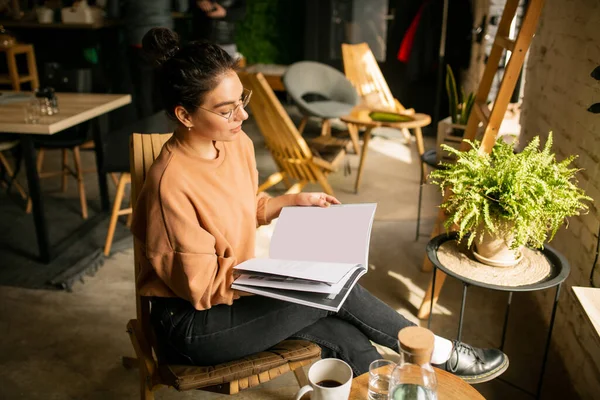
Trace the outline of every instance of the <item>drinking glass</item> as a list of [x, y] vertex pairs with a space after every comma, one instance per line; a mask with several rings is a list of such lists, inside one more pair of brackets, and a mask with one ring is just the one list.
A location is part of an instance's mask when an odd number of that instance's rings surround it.
[[387, 400], [388, 398], [389, 382], [391, 374], [396, 364], [390, 360], [380, 359], [372, 362], [369, 367], [368, 397], [369, 400]]
[[41, 109], [39, 101], [37, 98], [33, 98], [25, 105], [24, 110], [25, 115], [24, 116], [25, 122], [28, 123], [35, 124], [39, 122], [41, 115]]

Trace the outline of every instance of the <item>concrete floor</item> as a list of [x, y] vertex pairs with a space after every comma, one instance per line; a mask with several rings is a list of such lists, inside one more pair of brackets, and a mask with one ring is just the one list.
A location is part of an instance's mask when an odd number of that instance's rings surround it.
[[[127, 250], [111, 256], [94, 277], [85, 278], [85, 284], [76, 285], [72, 293], [28, 290], [2, 286], [0, 293], [0, 399], [33, 399], [56, 400], [79, 399], [138, 399], [138, 372], [121, 367], [121, 356], [134, 354], [125, 330], [126, 321], [135, 316], [132, 250]], [[353, 192], [358, 156], [351, 154], [347, 157], [352, 167], [352, 174], [345, 177], [342, 171], [331, 175], [330, 180], [338, 198], [344, 203], [377, 202], [378, 206], [372, 234], [370, 253], [370, 271], [360, 283], [404, 316], [418, 323], [415, 315], [431, 275], [420, 271], [427, 236], [414, 241], [419, 171], [414, 143], [407, 145], [398, 140], [376, 138], [371, 142], [359, 195]], [[540, 368], [546, 332], [540, 313], [550, 313], [550, 303], [539, 309], [528, 295], [514, 295], [506, 350], [512, 364], [503, 378], [530, 391], [535, 389]], [[499, 346], [506, 298], [504, 294], [473, 288], [468, 294], [463, 340], [477, 346]], [[433, 317], [432, 328], [437, 334], [452, 338], [456, 333], [462, 287], [454, 280], [448, 279]], [[237, 399], [290, 399], [298, 388], [292, 373], [237, 395]], [[575, 399], [557, 356], [551, 351], [542, 399]], [[488, 399], [528, 399], [532, 397], [499, 380], [475, 386]], [[249, 120], [245, 129], [254, 140], [261, 180], [276, 169], [253, 123]], [[440, 197], [435, 188], [430, 186], [424, 189], [423, 220], [423, 234], [429, 234]], [[155, 394], [157, 399], [218, 399], [226, 396], [196, 391], [179, 393], [172, 389], [162, 389]], [[270, 226], [258, 231], [257, 250], [259, 254], [267, 249]], [[92, 173], [88, 178], [88, 196], [97, 195], [96, 183]], [[388, 349], [380, 349], [385, 357], [396, 357]], [[86, 158], [86, 162], [93, 166], [93, 159]], [[306, 190], [320, 190], [315, 186]]]

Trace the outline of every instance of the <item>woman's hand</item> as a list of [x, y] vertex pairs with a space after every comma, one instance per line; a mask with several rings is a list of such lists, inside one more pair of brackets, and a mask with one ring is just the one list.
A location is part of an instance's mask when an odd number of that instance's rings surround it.
[[315, 193], [307, 193], [287, 194], [272, 198], [270, 198], [266, 204], [265, 211], [265, 219], [269, 222], [273, 219], [279, 217], [282, 208], [288, 206], [309, 206], [328, 207], [332, 204], [342, 204], [339, 200], [332, 196], [322, 193], [317, 192]]
[[213, 6], [213, 4], [208, 0], [198, 0], [196, 3], [199, 8], [206, 13], [208, 13], [212, 10]]
[[219, 4], [218, 3], [214, 3], [214, 9], [207, 13], [208, 17], [214, 19], [224, 18], [227, 14], [227, 13], [226, 9]]
[[213, 19], [224, 18], [227, 13], [226, 9], [216, 2], [212, 2], [208, 0], [197, 0], [196, 4], [201, 10], [205, 12], [208, 17]]
[[325, 193], [297, 193], [295, 199], [295, 205], [300, 206], [311, 206], [328, 207], [332, 204], [342, 204], [339, 200], [333, 196], [329, 195]]

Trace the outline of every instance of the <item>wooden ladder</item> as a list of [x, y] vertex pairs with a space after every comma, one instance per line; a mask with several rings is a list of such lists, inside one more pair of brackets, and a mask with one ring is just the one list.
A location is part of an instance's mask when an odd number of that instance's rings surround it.
[[[478, 89], [474, 106], [469, 118], [464, 138], [471, 140], [475, 139], [480, 128], [483, 133], [480, 150], [481, 153], [490, 153], [496, 141], [499, 130], [523, 66], [524, 60], [536, 30], [545, 0], [530, 0], [518, 34], [515, 40], [509, 38], [511, 24], [515, 16], [520, 0], [507, 0], [498, 28], [494, 42]], [[499, 63], [504, 50], [511, 52], [510, 58], [506, 66], [495, 101], [490, 111], [487, 101], [492, 84], [499, 67]], [[431, 280], [418, 312], [418, 318], [424, 319], [429, 317], [431, 302], [432, 284]], [[437, 271], [433, 302], [435, 306], [446, 276], [443, 272]], [[445, 213], [440, 209], [431, 236], [433, 238], [442, 232], [445, 219]], [[433, 266], [426, 255], [421, 269], [426, 272], [432, 271]], [[461, 152], [471, 148], [464, 141], [461, 145]], [[448, 190], [444, 196], [448, 196]]]

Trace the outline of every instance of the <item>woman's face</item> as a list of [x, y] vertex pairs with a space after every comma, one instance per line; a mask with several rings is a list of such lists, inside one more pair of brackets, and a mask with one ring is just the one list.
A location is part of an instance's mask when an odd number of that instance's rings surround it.
[[[242, 84], [237, 75], [234, 71], [230, 71], [223, 76], [219, 84], [211, 91], [206, 95], [203, 103], [199, 107], [191, 116], [193, 126], [191, 130], [193, 134], [215, 141], [234, 141], [241, 130], [242, 122], [248, 118], [248, 113], [242, 108], [242, 97], [244, 90]], [[229, 122], [227, 118], [231, 111], [233, 111]]]

